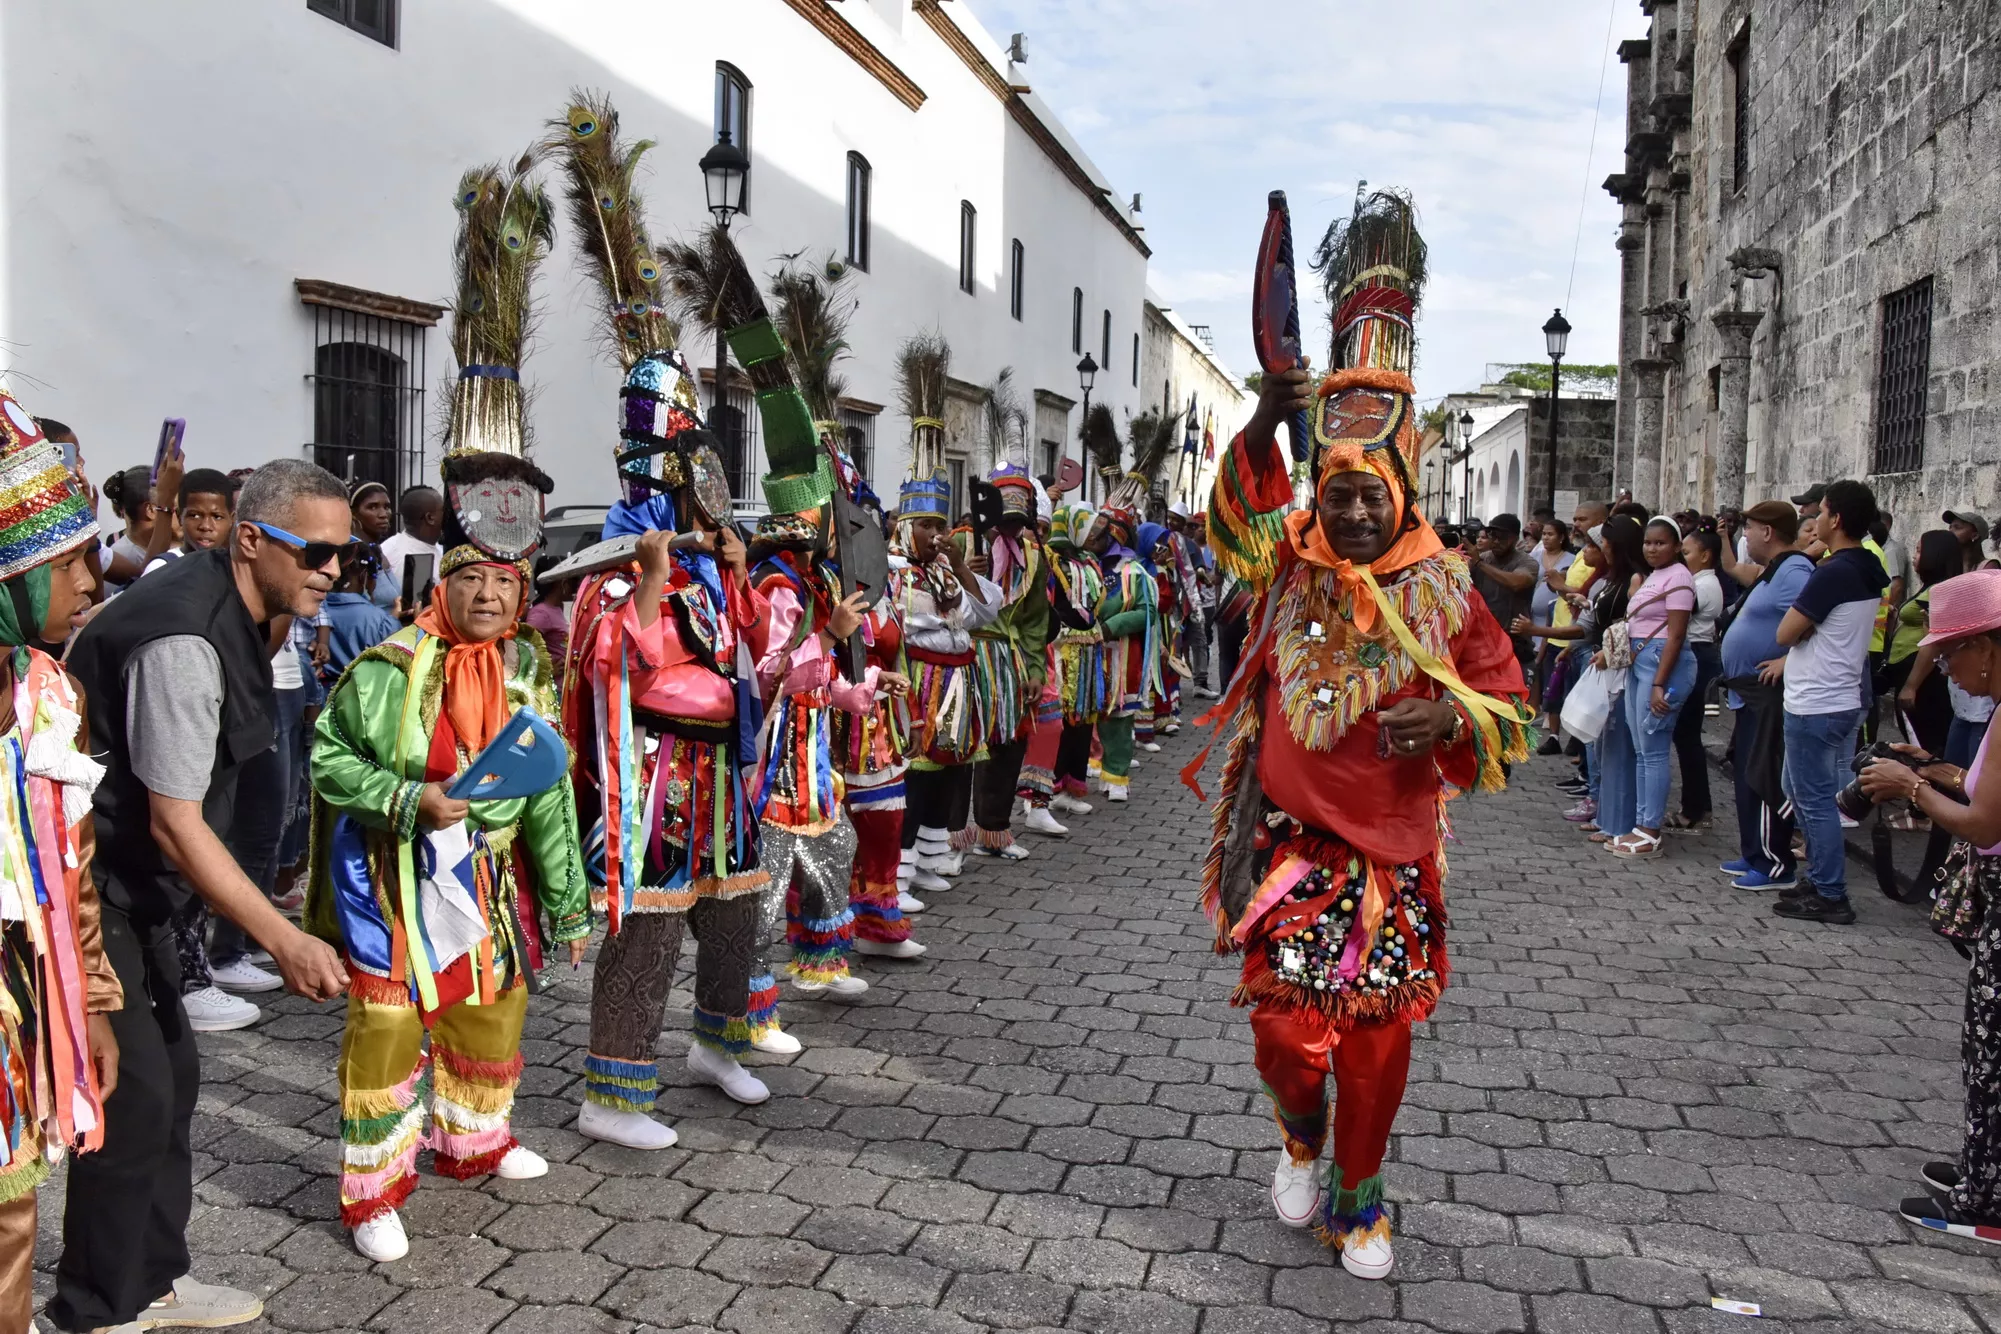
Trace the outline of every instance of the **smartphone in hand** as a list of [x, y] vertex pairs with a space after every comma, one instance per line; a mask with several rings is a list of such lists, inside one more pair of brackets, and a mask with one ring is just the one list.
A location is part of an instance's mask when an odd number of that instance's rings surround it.
[[184, 419], [168, 418], [163, 421], [149, 480], [156, 481], [162, 467], [168, 459], [181, 454], [186, 424]]

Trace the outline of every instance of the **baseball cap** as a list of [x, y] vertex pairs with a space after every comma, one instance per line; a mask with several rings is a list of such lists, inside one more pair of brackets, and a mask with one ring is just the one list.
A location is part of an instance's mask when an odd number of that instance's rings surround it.
[[1952, 511], [1944, 511], [1941, 521], [1949, 525], [1956, 522], [1965, 523], [1973, 529], [1976, 541], [1985, 540], [1989, 534], [1989, 524], [1984, 518], [1976, 514]]
[[1817, 483], [1809, 487], [1804, 493], [1791, 497], [1792, 503], [1796, 506], [1816, 505], [1822, 502], [1825, 496], [1827, 488], [1825, 484]]

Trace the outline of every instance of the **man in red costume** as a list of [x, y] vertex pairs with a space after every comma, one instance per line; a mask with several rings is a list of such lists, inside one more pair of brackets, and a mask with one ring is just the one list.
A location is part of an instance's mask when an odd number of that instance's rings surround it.
[[[1281, 1220], [1293, 1226], [1315, 1225], [1352, 1274], [1381, 1279], [1394, 1262], [1379, 1170], [1408, 1072], [1412, 1022], [1428, 1017], [1447, 978], [1441, 847], [1445, 798], [1459, 790], [1500, 788], [1502, 762], [1525, 757], [1530, 737], [1523, 682], [1510, 641], [1473, 588], [1465, 561], [1444, 547], [1415, 505], [1410, 333], [1424, 261], [1407, 200], [1378, 193], [1331, 237], [1336, 370], [1316, 386], [1305, 368], [1266, 375], [1257, 413], [1228, 451], [1210, 504], [1209, 533], [1221, 566], [1258, 593], [1242, 667], [1215, 711], [1228, 751], [1204, 876], [1204, 904], [1217, 930], [1219, 951], [1245, 953], [1233, 1003], [1250, 1006], [1257, 1063], [1284, 1141], [1271, 1193]], [[1274, 431], [1301, 411], [1310, 417], [1315, 505], [1294, 512], [1290, 465]], [[1328, 1132], [1327, 1077], [1336, 1085], [1332, 1162], [1320, 1162]], [[1193, 787], [1202, 757], [1183, 774]]]

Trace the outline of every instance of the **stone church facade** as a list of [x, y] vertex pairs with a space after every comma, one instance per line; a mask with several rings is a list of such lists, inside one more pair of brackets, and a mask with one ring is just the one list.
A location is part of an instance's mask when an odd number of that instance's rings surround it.
[[2001, 509], [2001, 151], [2001, 14], [1993, 0], [1822, 0], [1640, 0], [1652, 19], [1648, 36], [1621, 44], [1628, 75], [1626, 166], [1605, 184], [1622, 205], [1620, 363], [1615, 484], [1664, 509], [1716, 509], [1799, 492], [1814, 481], [1865, 478], [1910, 531], [1935, 525], [1941, 508]]

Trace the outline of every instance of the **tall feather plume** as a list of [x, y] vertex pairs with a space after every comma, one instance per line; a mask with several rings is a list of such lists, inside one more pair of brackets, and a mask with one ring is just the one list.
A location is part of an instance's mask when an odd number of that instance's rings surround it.
[[1012, 366], [1001, 368], [992, 384], [987, 386], [982, 396], [982, 416], [991, 459], [994, 465], [1017, 460], [1025, 467], [1027, 463], [1026, 438], [1029, 416], [1015, 387]]
[[732, 327], [723, 317], [723, 290], [730, 276], [735, 247], [724, 229], [714, 223], [701, 230], [692, 241], [673, 240], [657, 248], [666, 295], [680, 318], [714, 339]]
[[838, 423], [840, 399], [846, 394], [847, 379], [834, 368], [851, 350], [845, 334], [857, 304], [850, 293], [852, 274], [846, 265], [831, 255], [819, 266], [802, 262], [803, 251], [781, 257], [780, 268], [769, 277], [773, 321], [787, 347], [797, 384], [817, 422]]
[[943, 436], [942, 421], [947, 392], [951, 355], [947, 341], [936, 331], [923, 331], [907, 339], [899, 350], [896, 366], [900, 408], [912, 424], [911, 447], [911, 477], [927, 478], [943, 467]]
[[1117, 476], [1120, 465], [1123, 447], [1113, 412], [1104, 402], [1092, 406], [1083, 419], [1080, 429], [1080, 442], [1103, 475]]
[[1183, 413], [1149, 409], [1131, 419], [1128, 429], [1132, 456], [1130, 475], [1140, 478], [1145, 483], [1145, 494], [1149, 494], [1161, 477], [1165, 461], [1174, 448], [1181, 429]]
[[450, 342], [461, 373], [447, 395], [446, 453], [486, 451], [522, 455], [527, 447], [528, 435], [519, 373], [532, 316], [532, 280], [555, 241], [553, 210], [545, 191], [528, 177], [536, 162], [532, 149], [508, 169], [497, 163], [476, 167], [463, 175], [455, 202], [462, 217], [455, 247], [456, 293]]
[[628, 369], [648, 351], [675, 347], [680, 331], [666, 310], [661, 291], [661, 264], [648, 237], [642, 203], [634, 188], [636, 168], [653, 140], [621, 145], [618, 139], [619, 116], [606, 94], [575, 90], [563, 117], [549, 122], [543, 152], [560, 155], [567, 182], [566, 195], [571, 226], [602, 294], [599, 332], [618, 367]]
[[[1365, 281], [1398, 288], [1408, 295], [1413, 305], [1420, 303], [1428, 273], [1427, 246], [1418, 230], [1416, 206], [1407, 192], [1380, 189], [1358, 200], [1350, 218], [1332, 222], [1316, 248], [1311, 265], [1318, 274], [1331, 312], [1338, 312], [1347, 296]], [[1336, 369], [1343, 367], [1337, 328], [1329, 366]], [[1409, 366], [1409, 344], [1401, 349], [1403, 365]]]

